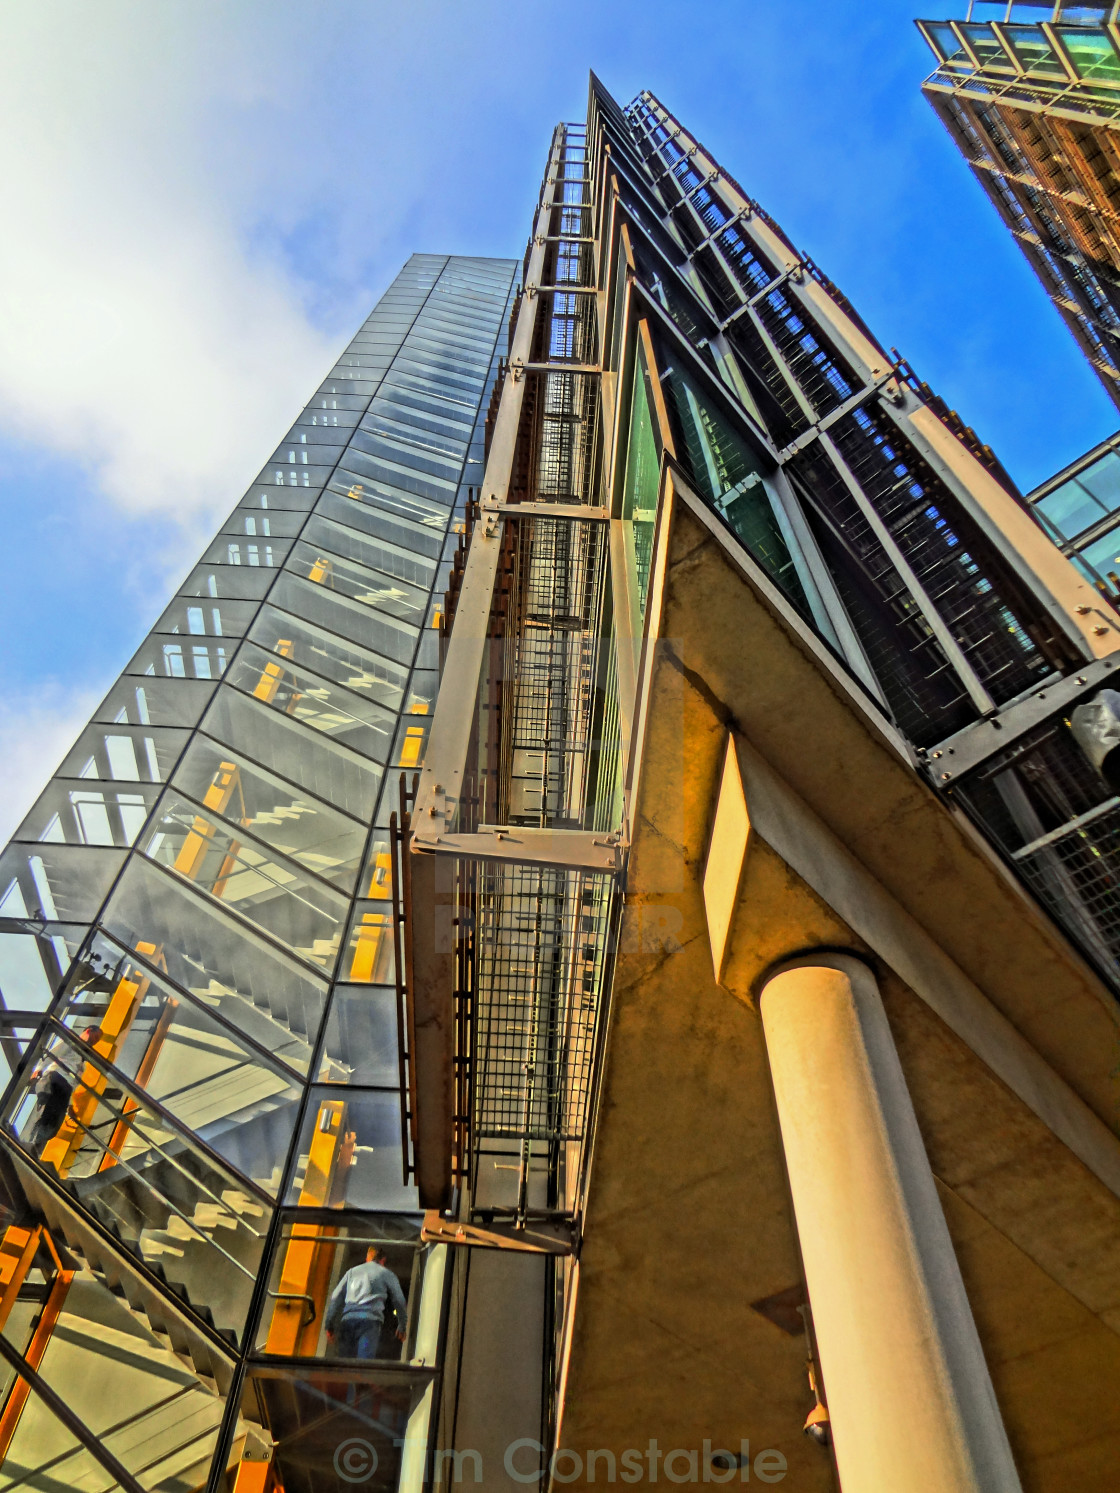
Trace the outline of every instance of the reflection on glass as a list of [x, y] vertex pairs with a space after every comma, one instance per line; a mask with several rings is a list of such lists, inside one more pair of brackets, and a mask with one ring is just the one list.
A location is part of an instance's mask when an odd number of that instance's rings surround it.
[[764, 475], [762, 459], [724, 417], [718, 407], [700, 387], [677, 370], [670, 370], [663, 378], [679, 433], [678, 450], [699, 492], [752, 555], [805, 614], [810, 610]]
[[325, 1000], [325, 984], [308, 969], [288, 959], [244, 925], [226, 918], [215, 902], [202, 899], [184, 880], [172, 877], [140, 857], [134, 856], [109, 902], [103, 920], [108, 931], [150, 963], [158, 963], [171, 980], [300, 1072], [308, 1070]]
[[[382, 772], [376, 764], [356, 755], [324, 733], [308, 729], [277, 707], [276, 695], [266, 703], [231, 689], [219, 690], [202, 726], [209, 735], [234, 748], [359, 820], [369, 820]], [[277, 686], [277, 694], [283, 679], [282, 667], [279, 676], [267, 673], [264, 687]]]
[[172, 782], [205, 808], [246, 829], [271, 847], [347, 890], [352, 887], [364, 846], [366, 831], [364, 825], [205, 737], [198, 734], [186, 752]]
[[287, 1072], [147, 966], [100, 934], [74, 973], [60, 1019], [200, 1138], [243, 1175], [268, 1192], [277, 1192], [302, 1090]]
[[40, 797], [17, 832], [17, 838], [64, 844], [104, 846], [129, 846], [136, 840], [159, 793], [158, 786], [135, 782], [130, 788], [110, 786], [102, 782], [56, 777]]
[[348, 640], [305, 620], [265, 605], [249, 636], [255, 643], [313, 671], [393, 710], [398, 707], [407, 679], [407, 667], [401, 663], [365, 650]]
[[[242, 1459], [227, 1475], [226, 1493], [244, 1488], [239, 1468], [247, 1468], [249, 1477], [261, 1461], [267, 1460], [272, 1487], [297, 1493], [350, 1493], [356, 1484], [368, 1493], [395, 1493], [404, 1481], [419, 1488], [424, 1482], [432, 1385], [427, 1374], [388, 1369], [361, 1371], [269, 1369], [253, 1367], [246, 1378], [235, 1429], [235, 1448], [240, 1448]], [[412, 1476], [401, 1477], [405, 1466], [413, 1468]]]
[[85, 924], [71, 925], [29, 917], [19, 882], [14, 880], [0, 899], [0, 1002], [7, 1011], [45, 1011], [59, 988], [87, 931]]
[[399, 1093], [388, 1091], [368, 1091], [315, 1088], [311, 1091], [287, 1202], [301, 1207], [417, 1210], [416, 1187], [403, 1181], [402, 1120]]
[[[292, 862], [280, 857], [241, 828], [236, 830], [174, 793], [168, 793], [139, 848], [151, 858], [241, 914], [304, 959], [328, 972], [333, 968], [347, 909], [346, 900], [336, 891], [302, 873]], [[220, 792], [226, 796], [236, 791], [232, 765], [229, 770], [220, 774]]]
[[[145, 1317], [129, 1309], [88, 1266], [65, 1252], [44, 1228], [36, 1229], [41, 1243], [4, 1333], [109, 1454], [148, 1489], [176, 1490], [204, 1486], [224, 1413], [224, 1395], [201, 1381], [150, 1328]], [[3, 1487], [105, 1491], [117, 1486], [110, 1475], [55, 1417], [41, 1397], [20, 1380], [3, 1407], [5, 1420], [15, 1430], [5, 1455]], [[34, 1326], [24, 1321], [30, 1309]]]
[[[300, 665], [291, 664], [286, 653], [277, 657], [250, 643], [246, 643], [226, 679], [230, 684], [275, 709], [381, 763], [388, 757], [396, 713], [328, 681]], [[276, 646], [294, 648], [294, 639], [279, 639]]]
[[88, 923], [93, 919], [126, 853], [122, 850], [50, 843], [24, 844], [13, 842], [0, 855], [0, 914], [23, 916], [54, 922]]
[[102, 1065], [113, 1039], [91, 1027], [82, 1038], [52, 1036], [32, 1071], [29, 1086], [15, 1099], [8, 1125], [23, 1146], [64, 1184], [71, 1196], [127, 1247], [186, 1293], [187, 1300], [206, 1304], [219, 1328], [239, 1334], [244, 1323], [271, 1214], [261, 1195], [246, 1188], [244, 1180], [189, 1141], [134, 1089], [126, 1091]]
[[397, 991], [394, 987], [375, 988], [338, 985], [334, 991], [324, 1035], [317, 1076], [319, 1082], [344, 1083], [378, 1086], [393, 1086], [399, 1083]]
[[[386, 612], [418, 626], [422, 624], [428, 602], [428, 588], [422, 589], [401, 578], [370, 569], [336, 553], [326, 546], [301, 542], [295, 546], [290, 567], [301, 577], [377, 610]], [[280, 597], [275, 597], [278, 604], [287, 605]]]
[[173, 727], [189, 727], [197, 724], [213, 691], [213, 683], [183, 679], [151, 678], [144, 682], [125, 676], [117, 682], [93, 715], [93, 721], [123, 725]]
[[315, 573], [315, 580], [304, 581], [286, 571], [280, 575], [270, 596], [270, 603], [356, 644], [369, 651], [399, 664], [411, 663], [418, 629], [397, 619], [373, 611], [330, 588], [334, 573], [334, 566], [322, 556], [316, 556]]
[[408, 1361], [412, 1356], [424, 1264], [431, 1247], [420, 1247], [420, 1217], [383, 1214], [346, 1218], [343, 1223], [305, 1222], [286, 1217], [274, 1254], [267, 1297], [257, 1334], [256, 1351], [277, 1355]]
[[1080, 78], [1087, 81], [1120, 85], [1120, 59], [1106, 31], [1082, 27], [1058, 27], [1057, 33], [1070, 58]]

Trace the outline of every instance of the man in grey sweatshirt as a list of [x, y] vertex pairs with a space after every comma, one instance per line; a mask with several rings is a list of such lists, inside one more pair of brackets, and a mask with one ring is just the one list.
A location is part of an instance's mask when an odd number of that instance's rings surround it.
[[373, 1359], [384, 1355], [379, 1351], [387, 1305], [391, 1306], [396, 1320], [396, 1338], [404, 1342], [407, 1314], [407, 1303], [396, 1274], [386, 1266], [384, 1252], [372, 1245], [367, 1249], [365, 1262], [353, 1266], [343, 1275], [329, 1298], [325, 1321], [328, 1339], [336, 1343], [338, 1356], [346, 1358]]

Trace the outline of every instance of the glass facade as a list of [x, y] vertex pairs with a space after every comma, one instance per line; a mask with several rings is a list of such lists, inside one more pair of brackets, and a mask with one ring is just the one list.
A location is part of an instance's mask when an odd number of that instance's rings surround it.
[[1090, 5], [1063, 0], [1020, 0], [1001, 6], [972, 2], [964, 19], [917, 22], [938, 63], [923, 89], [1115, 403], [1120, 407], [1120, 237], [1116, 229], [1120, 198], [1120, 155], [1116, 143], [1120, 109], [1120, 13], [1115, 3]]
[[[0, 1143], [0, 1315], [7, 1381], [0, 1417], [0, 1486], [232, 1490], [348, 1486], [333, 1456], [351, 1432], [382, 1448], [378, 1486], [392, 1487], [411, 1447], [426, 1447], [444, 1304], [443, 1246], [422, 1245], [402, 1112], [398, 1001], [387, 911], [387, 829], [402, 777], [421, 762], [436, 689], [440, 609], [473, 487], [481, 480], [485, 421], [516, 281], [514, 261], [412, 256], [194, 568], [0, 857], [0, 1044], [10, 1072]], [[327, 1314], [332, 1291], [376, 1249], [404, 1295], [400, 1335], [353, 1343]]]
[[1117, 449], [1120, 439], [1114, 437], [1088, 453], [1027, 496], [1034, 511], [1058, 545], [1095, 585], [1112, 598], [1120, 598], [1120, 453]]

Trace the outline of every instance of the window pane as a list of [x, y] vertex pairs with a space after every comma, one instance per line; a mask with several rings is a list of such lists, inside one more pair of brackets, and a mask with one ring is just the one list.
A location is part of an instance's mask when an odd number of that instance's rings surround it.
[[349, 904], [339, 892], [301, 873], [296, 864], [275, 854], [262, 842], [251, 839], [245, 830], [233, 828], [176, 793], [167, 793], [139, 848], [149, 857], [240, 914], [303, 959], [329, 973], [333, 968]]
[[45, 1011], [65, 978], [70, 965], [87, 933], [87, 925], [61, 923], [28, 917], [22, 892], [17, 882], [10, 886], [0, 903], [0, 1000], [7, 1011]]
[[369, 821], [381, 776], [380, 768], [322, 734], [295, 723], [289, 716], [231, 689], [219, 690], [203, 723], [207, 734], [238, 749], [280, 775], [360, 820]]
[[1075, 477], [1038, 501], [1036, 506], [1055, 526], [1064, 537], [1072, 538], [1106, 516], [1107, 511], [1079, 479]]
[[300, 1086], [289, 1074], [240, 1040], [236, 1034], [143, 963], [100, 934], [72, 981], [60, 1019], [173, 1114], [241, 1174], [272, 1194], [278, 1192], [302, 1094]]
[[[400, 705], [408, 677], [407, 665], [366, 651], [347, 639], [266, 604], [249, 635], [251, 640], [282, 657], [304, 665], [316, 674], [332, 680], [396, 713]], [[268, 703], [269, 681], [261, 679], [251, 692]]]
[[194, 680], [153, 678], [144, 683], [126, 677], [117, 682], [94, 714], [93, 721], [138, 725], [171, 726], [194, 726], [200, 718], [213, 691], [213, 684]]
[[1102, 31], [1086, 28], [1059, 27], [1057, 32], [1069, 55], [1079, 76], [1084, 80], [1120, 85], [1120, 58], [1113, 47], [1108, 35]]
[[121, 723], [116, 729], [100, 725], [88, 726], [63, 760], [59, 772], [64, 776], [130, 783], [161, 783], [167, 780], [188, 738], [187, 731], [164, 728], [146, 729]]
[[328, 567], [316, 566], [316, 573], [323, 577], [316, 583], [302, 580], [286, 572], [280, 575], [270, 595], [270, 603], [382, 656], [406, 665], [411, 663], [416, 644], [417, 629], [404, 623], [372, 611], [335, 593], [327, 587]]
[[[287, 1356], [408, 1361], [412, 1356], [421, 1299], [423, 1268], [432, 1247], [420, 1245], [420, 1217], [383, 1214], [348, 1218], [341, 1225], [298, 1222], [298, 1215], [286, 1217], [274, 1254], [270, 1275], [269, 1296], [257, 1335], [256, 1351]], [[346, 1294], [344, 1279], [351, 1270], [351, 1295], [360, 1297], [345, 1323], [339, 1322]]]
[[125, 857], [123, 850], [42, 843], [27, 845], [12, 842], [0, 857], [0, 916], [24, 915], [9, 909], [24, 908], [29, 917], [53, 922], [86, 923], [92, 921]]
[[157, 963], [175, 982], [298, 1071], [308, 1070], [325, 1003], [325, 985], [309, 970], [284, 957], [280, 951], [222, 913], [216, 905], [189, 889], [186, 883], [159, 870], [143, 858], [134, 856], [107, 908], [104, 923], [109, 932], [150, 963]]
[[415, 1185], [403, 1182], [402, 1122], [399, 1094], [391, 1091], [364, 1091], [334, 1088], [312, 1088], [287, 1201], [300, 1207], [385, 1209], [415, 1211], [419, 1205]]
[[367, 827], [225, 748], [200, 735], [195, 738], [175, 773], [174, 784], [203, 806], [233, 824], [247, 828], [253, 835], [315, 873], [351, 890], [365, 844]]
[[94, 779], [69, 779], [60, 777], [55, 779], [40, 797], [17, 833], [17, 838], [67, 844], [105, 846], [129, 846], [136, 840], [159, 793], [158, 786], [136, 782], [126, 788], [112, 786]]
[[[269, 1370], [253, 1367], [246, 1376], [237, 1428], [249, 1447], [269, 1447], [274, 1480], [278, 1486], [321, 1493], [351, 1493], [356, 1484], [366, 1493], [395, 1493], [400, 1485], [422, 1487], [427, 1462], [432, 1385], [427, 1374], [386, 1369], [362, 1372], [321, 1369], [315, 1371]], [[235, 1477], [230, 1474], [226, 1487], [232, 1493]], [[411, 1467], [411, 1475], [401, 1478], [404, 1465]]]
[[[387, 759], [397, 716], [395, 712], [291, 663], [246, 642], [226, 677], [228, 683], [309, 727], [380, 763]], [[286, 643], [294, 650], [299, 641], [306, 641], [306, 629], [294, 621], [286, 630], [298, 636], [277, 640], [277, 646]], [[356, 677], [339, 660], [335, 660], [348, 679]], [[322, 655], [319, 661], [329, 666], [333, 660]], [[354, 653], [340, 646], [338, 653]]]
[[64, 1181], [71, 1197], [136, 1255], [163, 1270], [169, 1283], [186, 1291], [187, 1300], [207, 1305], [219, 1329], [241, 1334], [269, 1224], [270, 1210], [258, 1196], [246, 1192], [240, 1178], [187, 1140], [134, 1092], [124, 1093], [98, 1062], [96, 1045], [54, 1035], [32, 1071], [32, 1083], [12, 1103], [9, 1127], [31, 1154]]
[[[288, 567], [302, 579], [340, 594], [364, 605], [400, 618], [417, 626], [422, 626], [429, 599], [428, 588], [421, 589], [400, 578], [369, 569], [341, 556], [325, 544], [321, 547], [300, 542], [295, 546]], [[273, 597], [279, 605], [288, 605], [279, 597]], [[374, 644], [378, 651], [387, 651], [382, 644]], [[391, 656], [401, 656], [395, 650]]]
[[395, 987], [370, 988], [339, 985], [334, 990], [325, 1030], [317, 1077], [319, 1082], [395, 1087], [399, 1082], [397, 993]]

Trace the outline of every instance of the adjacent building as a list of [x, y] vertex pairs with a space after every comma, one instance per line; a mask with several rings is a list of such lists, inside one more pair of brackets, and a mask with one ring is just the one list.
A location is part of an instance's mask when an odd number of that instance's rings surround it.
[[[521, 262], [413, 256], [199, 564], [0, 859], [2, 1034], [13, 1073], [2, 1117], [0, 1486], [253, 1493], [747, 1481], [813, 1489], [1112, 1489], [1120, 1458], [1120, 1416], [1101, 1389], [1120, 1368], [1120, 804], [1070, 718], [1120, 678], [1120, 620], [1068, 543], [1112, 522], [1037, 494], [1053, 540], [988, 449], [873, 335], [835, 284], [648, 91], [622, 109], [593, 77], [586, 120], [557, 126]], [[408, 1300], [402, 1336], [327, 1333], [343, 1276], [378, 1250]], [[1097, 501], [1105, 462], [1073, 478]]]
[[1005, 4], [970, 0], [962, 18], [917, 22], [938, 63], [922, 89], [1016, 240], [1114, 402], [1120, 405], [1120, 16], [1116, 4], [1045, 0], [1012, 0]]

